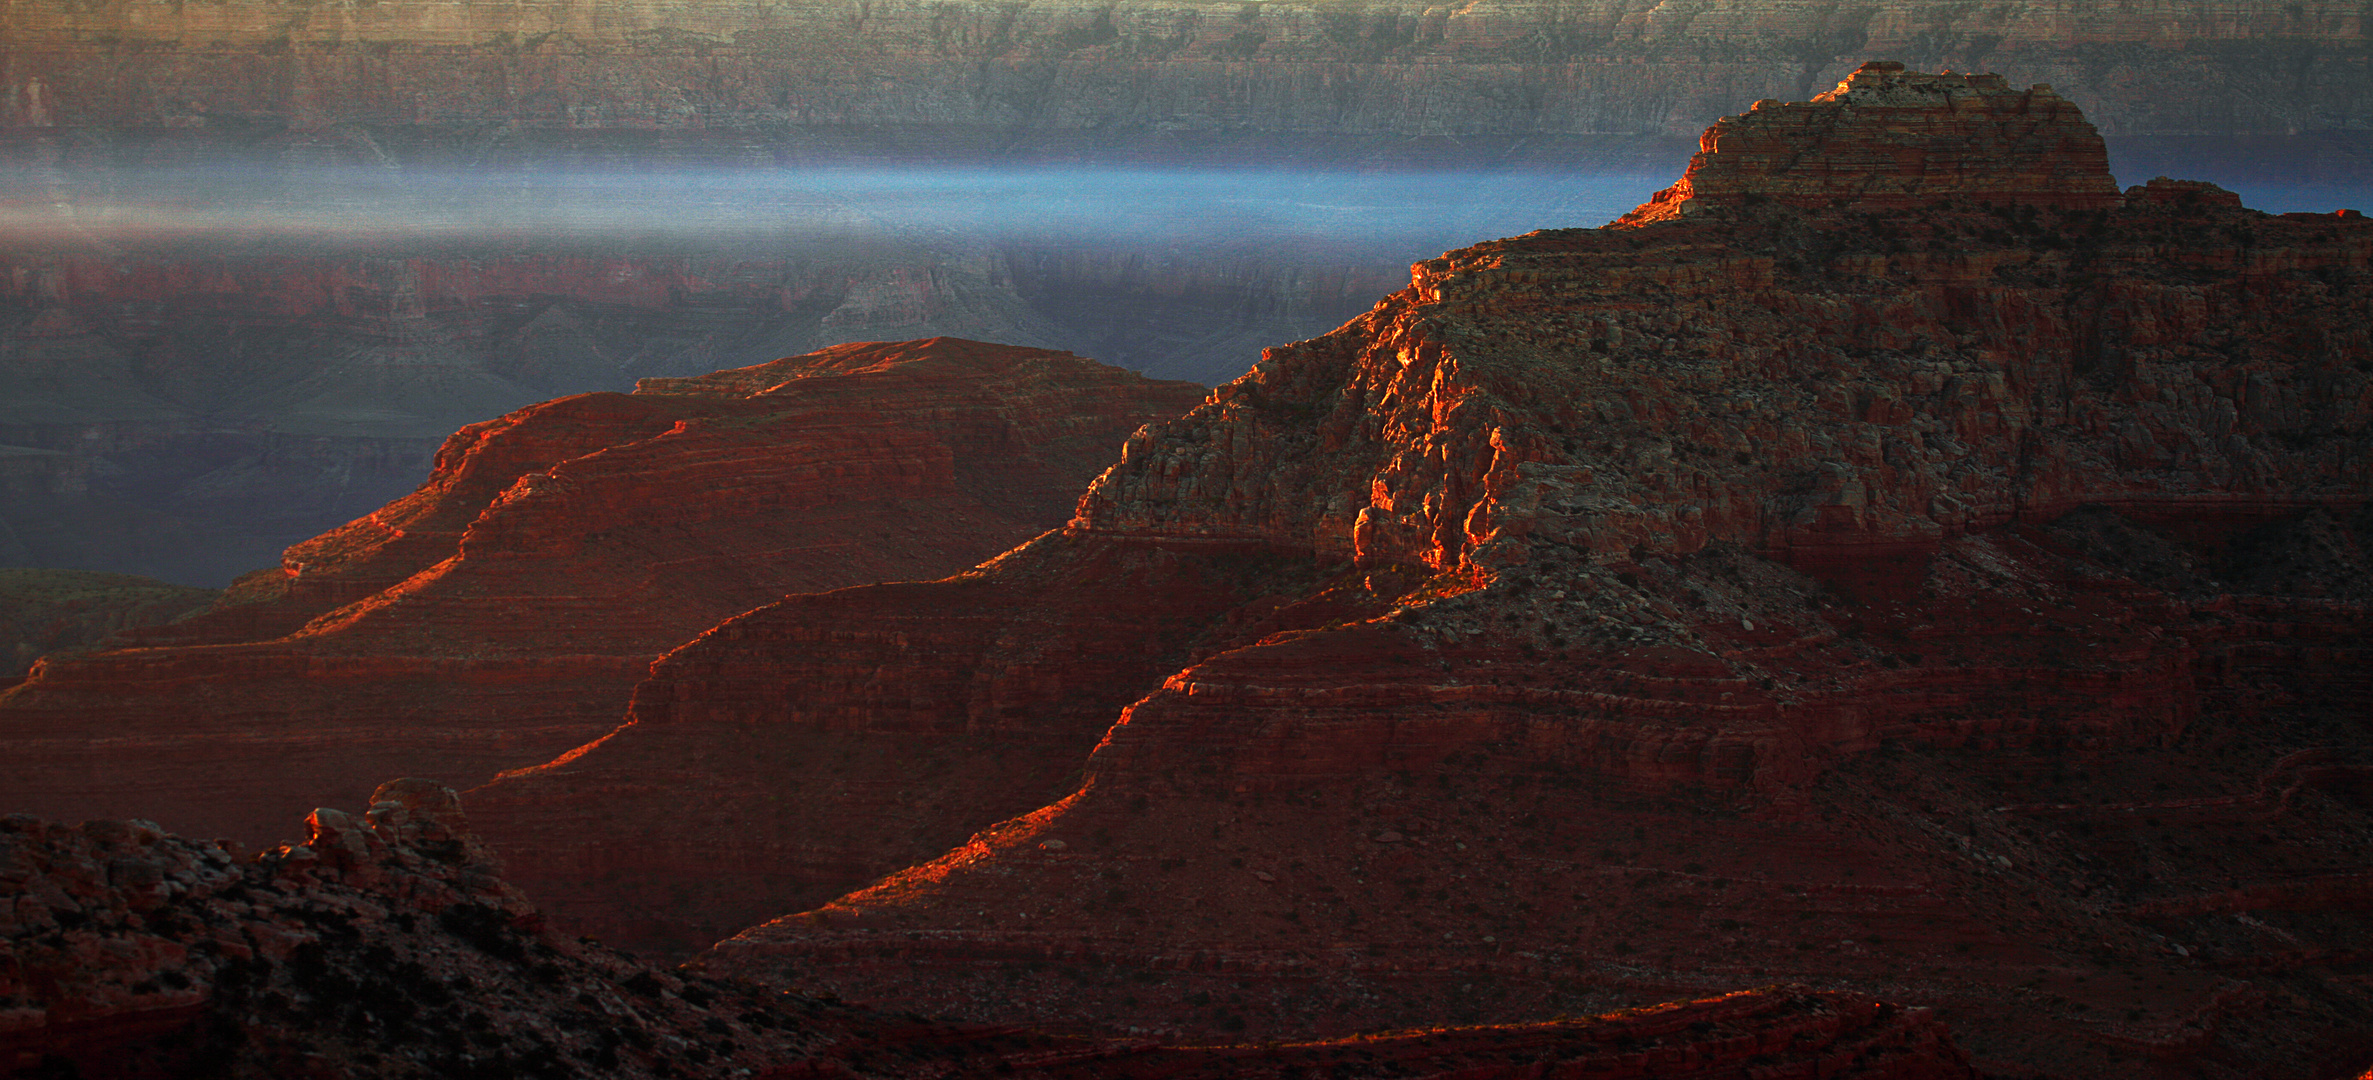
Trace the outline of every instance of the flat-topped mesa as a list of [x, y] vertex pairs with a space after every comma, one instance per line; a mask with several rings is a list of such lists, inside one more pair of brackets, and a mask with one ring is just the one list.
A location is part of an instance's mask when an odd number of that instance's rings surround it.
[[1768, 201], [1801, 208], [1882, 209], [1928, 206], [1955, 200], [2072, 210], [2116, 207], [2121, 201], [2100, 135], [2077, 106], [2042, 83], [2023, 90], [2010, 88], [1999, 74], [1909, 73], [1900, 62], [1870, 61], [1810, 103], [1757, 102], [1748, 113], [1722, 118], [1706, 131], [1684, 178], [1618, 221], [1632, 226], [1684, 216], [1709, 206], [1736, 206]]

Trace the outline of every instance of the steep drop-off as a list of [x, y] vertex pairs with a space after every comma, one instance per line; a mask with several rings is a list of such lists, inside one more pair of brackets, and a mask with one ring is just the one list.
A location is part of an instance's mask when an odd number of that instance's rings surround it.
[[536, 764], [611, 727], [654, 656], [727, 617], [789, 593], [952, 573], [1063, 521], [1079, 489], [1133, 429], [1193, 405], [1201, 387], [1144, 378], [1067, 354], [946, 339], [896, 344], [863, 343], [695, 378], [645, 380], [634, 394], [587, 394], [546, 403], [466, 428], [447, 441], [428, 484], [377, 512], [289, 550], [280, 567], [245, 577], [213, 611], [148, 633], [132, 647], [46, 661], [0, 702], [0, 793], [10, 808], [63, 818], [142, 815], [185, 831], [249, 838], [337, 791], [403, 772], [479, 784], [501, 769]]
[[1733, 0], [1665, 5], [1487, 3], [1437, 6], [1388, 2], [872, 3], [859, 8], [796, 0], [723, 6], [595, 0], [447, 5], [414, 0], [329, 4], [39, 1], [13, 4], [0, 22], [8, 48], [0, 120], [13, 128], [168, 128], [180, 144], [195, 135], [354, 125], [385, 154], [502, 158], [594, 128], [723, 136], [684, 140], [700, 158], [756, 159], [803, 152], [857, 130], [891, 153], [1036, 144], [1087, 150], [1133, 141], [1169, 154], [1281, 136], [1348, 136], [1378, 144], [1413, 137], [1689, 133], [1737, 102], [1809, 95], [1865, 55], [1893, 55], [1930, 68], [2016, 70], [2063, 87], [2113, 133], [2236, 134], [2364, 127], [2373, 113], [2364, 10], [2343, 0], [2169, 0], [1978, 5], [1936, 0], [1806, 5]]
[[[1410, 287], [1328, 337], [1279, 348], [1192, 413], [1134, 437], [1067, 527], [953, 580], [796, 597], [727, 622], [659, 661], [619, 732], [479, 793], [486, 827], [532, 885], [602, 932], [659, 945], [888, 874], [831, 904], [744, 933], [704, 957], [709, 967], [989, 1016], [1058, 1008], [1157, 1031], [1291, 1034], [1601, 1008], [1789, 977], [1877, 987], [1963, 1015], [1982, 1064], [2061, 1075], [2124, 1075], [2243, 1059], [2260, 1075], [2318, 1076], [2363, 1054], [2366, 848], [2368, 400], [2373, 391], [2373, 227], [2354, 214], [2265, 216], [2210, 186], [2160, 180], [2116, 194], [2082, 122], [2049, 94], [1873, 63], [1811, 105], [1762, 108], [1718, 123], [1684, 183], [1632, 226], [1538, 232], [1419, 263]], [[1731, 161], [1812, 120], [1828, 134], [1793, 157]], [[1967, 158], [1966, 146], [2038, 146], [2032, 165]], [[988, 828], [1043, 783], [1061, 799]], [[739, 880], [696, 874], [704, 864], [775, 867]], [[907, 853], [937, 842], [944, 856], [900, 870]], [[1888, 170], [1930, 162], [1916, 187]]]

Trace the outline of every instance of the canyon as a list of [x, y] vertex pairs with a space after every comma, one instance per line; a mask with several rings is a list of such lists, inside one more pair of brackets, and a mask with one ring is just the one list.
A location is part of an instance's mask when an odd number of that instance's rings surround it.
[[[0, 504], [0, 564], [122, 572], [217, 588], [288, 546], [394, 499], [421, 481], [441, 437], [460, 425], [549, 397], [764, 361], [846, 341], [953, 336], [1072, 351], [1160, 377], [1227, 382], [1259, 346], [1323, 334], [1396, 286], [1401, 265], [1477, 238], [1543, 225], [1594, 225], [1613, 215], [1563, 214], [1555, 177], [1670, 172], [1705, 122], [1743, 101], [1805, 98], [1869, 54], [1896, 55], [1928, 69], [2007, 70], [2050, 83], [2108, 132], [2131, 169], [2262, 185], [2304, 205], [2364, 190], [2373, 95], [2363, 11], [2333, 0], [1980, 6], [1925, 0], [1824, 7], [1716, 0], [1658, 5], [1400, 4], [1378, 2], [905, 4], [562, 2], [313, 4], [39, 0], [0, 14], [0, 293], [0, 472], [14, 497]], [[800, 197], [843, 228], [829, 236], [786, 229], [767, 206], [700, 236], [652, 236], [701, 208], [753, 203], [748, 184], [815, 182], [850, 170], [968, 168], [987, 163], [1041, 171], [1022, 187], [1043, 189], [1084, 168], [1208, 171], [1221, 184], [1254, 169], [1413, 175], [1469, 169], [1475, 186], [1540, 216], [1378, 246], [1317, 241], [1289, 220], [1329, 212], [1289, 203], [1286, 223], [1206, 222], [1219, 247], [1129, 236], [1139, 208], [1116, 208], [1060, 235], [1006, 236], [987, 226], [862, 228], [903, 203]], [[622, 176], [671, 191], [590, 235], [567, 210]], [[469, 209], [488, 193], [446, 188], [453, 175], [479, 177], [544, 217], [487, 227]], [[259, 212], [250, 230], [202, 228], [229, 192]], [[378, 214], [369, 243], [321, 222]], [[1314, 203], [1351, 204], [1356, 186], [1331, 177]], [[1160, 185], [1137, 174], [1112, 179], [1109, 191]], [[1377, 232], [1356, 219], [1329, 236]]]
[[1200, 385], [1155, 381], [1064, 353], [945, 339], [846, 345], [758, 366], [687, 378], [644, 380], [633, 394], [595, 393], [554, 400], [465, 428], [445, 442], [429, 482], [404, 499], [287, 551], [280, 565], [244, 577], [210, 609], [166, 625], [125, 631], [112, 649], [46, 658], [0, 700], [1, 783], [13, 808], [69, 819], [142, 815], [184, 832], [257, 839], [304, 807], [397, 773], [424, 773], [462, 785], [544, 761], [611, 728], [656, 655], [727, 617], [790, 593], [953, 573], [1064, 521], [1077, 492], [1132, 430], [1200, 401]]
[[421, 483], [443, 438], [459, 427], [561, 394], [629, 390], [638, 377], [677, 377], [799, 354], [843, 341], [957, 336], [1047, 348], [1113, 344], [1112, 310], [1132, 311], [1136, 345], [1099, 354], [1125, 365], [1219, 380], [1208, 358], [1324, 331], [1389, 287], [1367, 252], [1306, 252], [1265, 265], [1247, 254], [1168, 263], [1140, 252], [1019, 245], [965, 252], [873, 234], [770, 243], [689, 238], [482, 241], [428, 254], [378, 242], [357, 251], [323, 250], [321, 238], [205, 251], [106, 234], [73, 242], [28, 242], [0, 260], [0, 491], [0, 564], [125, 572], [214, 587], [277, 559], [280, 549], [372, 511]]
[[871, 3], [859, 8], [786, 0], [725, 6], [610, 0], [540, 0], [455, 7], [415, 0], [305, 5], [250, 1], [194, 6], [151, 0], [14, 4], [0, 23], [7, 48], [0, 122], [19, 130], [143, 131], [141, 153], [286, 131], [333, 133], [345, 153], [542, 157], [589, 145], [586, 132], [632, 132], [636, 146], [723, 159], [782, 160], [855, 147], [881, 156], [946, 153], [950, 148], [1063, 154], [1124, 143], [1158, 154], [1324, 153], [1330, 139], [1385, 153], [1388, 141], [1503, 136], [1558, 142], [1571, 135], [1690, 135], [1729, 107], [1763, 98], [1806, 99], [1869, 55], [1890, 55], [1931, 70], [2011, 70], [2064, 87], [2110, 134], [2238, 135], [2362, 129], [2373, 112], [2362, 6], [2335, 0], [2103, 3], [2074, 0], [2004, 7], [1912, 0], [1845, 5], [1773, 5], [1750, 2], [1429, 5], [1389, 2]]
[[[1618, 227], [1545, 230], [1419, 262], [1409, 287], [1329, 336], [1278, 348], [1190, 413], [1134, 435], [1064, 528], [954, 578], [793, 597], [727, 621], [659, 660], [616, 733], [473, 793], [480, 823], [526, 888], [604, 938], [662, 951], [791, 908], [699, 955], [693, 969], [1005, 1020], [1063, 1015], [1167, 1038], [1287, 1038], [1608, 1009], [1796, 978], [1938, 1008], [1985, 1071], [2061, 1076], [2180, 1075], [2206, 1061], [2249, 1061], [2246, 1075], [2319, 1075], [2363, 1059], [2366, 837], [2366, 425], [2373, 227], [2355, 213], [2261, 215], [2213, 185], [2162, 179], [2117, 189], [2095, 134], [2051, 89], [1873, 63], [1810, 104], [1768, 104], [1717, 123], [1683, 181]], [[1762, 153], [1811, 125], [1819, 152]]]
[[[547, 927], [690, 963], [645, 982], [666, 1028], [695, 995], [780, 994], [822, 1028], [766, 1023], [773, 1075], [1307, 1075], [1672, 1074], [2328, 1077], [2371, 1062], [2373, 639], [2373, 224], [2355, 212], [2265, 214], [2204, 181], [2115, 182], [2099, 131], [2054, 87], [1871, 61], [1808, 102], [1762, 100], [1706, 130], [1685, 176], [1610, 227], [1546, 229], [1418, 261], [1405, 286], [1328, 334], [1267, 349], [1246, 374], [1206, 394], [1031, 350], [951, 341], [869, 345], [550, 403], [463, 430], [421, 493], [297, 548], [205, 615], [146, 633], [145, 645], [45, 663], [0, 701], [0, 723], [51, 760], [11, 777], [271, 823], [369, 785], [394, 756], [268, 776], [201, 756], [169, 781], [131, 731], [168, 699], [177, 732], [250, 722], [253, 739], [384, 741], [429, 716], [468, 734], [407, 759], [485, 757], [404, 797], [470, 818], [434, 838], [504, 914], [503, 931], [444, 928], [484, 953], [528, 949], [591, 1010], [639, 978], [595, 944], [535, 953], [514, 931]], [[965, 470], [914, 448], [980, 426], [978, 367], [996, 357], [1048, 375], [1000, 421], [1072, 451], [1035, 491], [1051, 523], [934, 574], [870, 565], [851, 577], [762, 541], [704, 552], [638, 586], [654, 554], [723, 530], [830, 469], [859, 469], [865, 493], [917, 482], [982, 512], [1012, 502], [1003, 452]], [[381, 826], [404, 807], [378, 794], [366, 823], [317, 810], [310, 842], [246, 862], [140, 825], [8, 822], [91, 897], [112, 844], [193, 850], [166, 875], [231, 877], [418, 867]], [[287, 703], [292, 687], [328, 691], [342, 665], [383, 680], [370, 641], [459, 651], [375, 705]], [[541, 755], [523, 739], [582, 659], [607, 662], [609, 716], [590, 698]], [[899, 512], [807, 549], [864, 562], [963, 516]], [[115, 914], [58, 928], [48, 891], [13, 916], [50, 950], [149, 930]], [[137, 964], [93, 987], [24, 979], [8, 993], [144, 1009]], [[505, 1014], [484, 1041], [508, 1054], [601, 1052]], [[917, 1010], [894, 1035], [816, 1036], [894, 1010]], [[68, 1046], [41, 1003], [17, 1046]], [[297, 985], [295, 1041], [325, 1025]], [[680, 498], [729, 478], [710, 516]], [[744, 475], [770, 454], [793, 458], [783, 477]], [[513, 623], [524, 595], [563, 601]]]

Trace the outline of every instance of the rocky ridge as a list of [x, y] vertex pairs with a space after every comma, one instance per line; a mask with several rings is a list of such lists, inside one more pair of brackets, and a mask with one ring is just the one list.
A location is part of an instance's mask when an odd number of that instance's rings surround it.
[[1772, 1077], [1957, 1078], [1972, 1075], [1934, 1017], [1882, 1003], [1785, 986], [1587, 1020], [1380, 1036], [1332, 1044], [1190, 1047], [1098, 1042], [852, 1008], [828, 999], [656, 970], [597, 944], [562, 936], [520, 892], [504, 883], [451, 789], [416, 779], [382, 784], [361, 816], [321, 807], [308, 816], [308, 838], [248, 858], [135, 821], [98, 820], [66, 827], [21, 814], [0, 820], [0, 1066], [11, 1075], [278, 1077], [624, 1076], [628, 1077], [1299, 1076], [1318, 1066], [1349, 1076], [1447, 1077], [1719, 1075], [1752, 1058]]
[[[688, 898], [686, 921], [731, 922], [774, 897], [872, 885], [720, 944], [704, 966], [985, 1014], [1055, 1004], [1160, 1032], [1282, 1035], [1658, 1001], [1785, 975], [1877, 987], [1970, 1017], [1982, 1065], [2073, 1076], [2184, 1068], [2212, 1051], [2304, 1077], [2353, 1060], [2362, 988], [2322, 964], [2355, 955], [2368, 929], [2338, 900], [2364, 872], [2364, 601], [2349, 583], [2364, 559], [2373, 228], [2355, 214], [2269, 216], [2202, 186], [2154, 180], [2105, 203], [2103, 172], [2061, 180], [2082, 202], [1941, 181], [1844, 205], [1718, 198], [1667, 221], [1497, 240], [1414, 266], [1411, 286], [1332, 335], [1279, 348], [1188, 415], [1135, 435], [1065, 528], [955, 579], [795, 599], [733, 619], [657, 663], [619, 732], [480, 793], [488, 825], [543, 892], [594, 897], [684, 859], [786, 866], [760, 890], [713, 882]], [[1859, 127], [1839, 118], [1797, 190], [1840, 189], [1846, 162], [1886, 162], [1907, 131], [1899, 114]], [[1048, 806], [994, 824], [995, 799], [939, 799], [957, 760], [1053, 785]], [[1973, 145], [2019, 146], [2030, 111], [1939, 105], [1924, 120]], [[905, 833], [877, 859], [815, 857], [816, 841], [892, 816]], [[1935, 79], [1872, 66], [1819, 105], [1844, 112], [1858, 81]], [[895, 873], [896, 856], [937, 841], [946, 855]], [[1174, 582], [1231, 581], [1169, 609]], [[2205, 914], [2255, 902], [2250, 924]]]
[[0, 1065], [14, 1075], [247, 1076], [675, 1075], [678, 1061], [706, 1076], [782, 1062], [828, 1040], [806, 1022], [797, 999], [681, 979], [554, 932], [519, 892], [500, 882], [498, 863], [474, 837], [452, 789], [415, 779], [382, 784], [361, 816], [322, 807], [311, 813], [308, 839], [244, 858], [220, 846], [168, 834], [143, 821], [95, 820], [67, 827], [22, 814], [0, 819]]
[[1198, 401], [1199, 386], [1158, 382], [1062, 353], [936, 338], [901, 344], [862, 343], [697, 378], [647, 380], [634, 394], [590, 394], [553, 401], [463, 429], [446, 442], [430, 480], [409, 497], [289, 550], [280, 567], [246, 577], [212, 610], [101, 653], [47, 659], [0, 701], [5, 784], [11, 807], [66, 818], [139, 812], [183, 830], [256, 837], [301, 806], [390, 771], [423, 772], [470, 783], [545, 760], [610, 728], [654, 656], [729, 616], [792, 592], [951, 573], [1064, 520], [1077, 490], [1131, 430]]

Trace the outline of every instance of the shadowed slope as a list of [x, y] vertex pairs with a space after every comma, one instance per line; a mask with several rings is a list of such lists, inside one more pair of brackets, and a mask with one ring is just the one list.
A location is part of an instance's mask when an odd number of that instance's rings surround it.
[[505, 883], [451, 790], [414, 779], [382, 784], [363, 815], [316, 808], [306, 840], [245, 859], [133, 820], [62, 826], [19, 814], [0, 821], [0, 997], [0, 1053], [16, 1073], [104, 1078], [202, 1077], [439, 1078], [481, 1075], [667, 1077], [1134, 1077], [1365, 1076], [1425, 1078], [1720, 1076], [1751, 1062], [1767, 1077], [1953, 1080], [1971, 1075], [1940, 1023], [1922, 1010], [1787, 986], [1578, 1021], [1420, 1032], [1297, 1046], [1164, 1046], [1091, 1040], [857, 1008], [807, 995], [654, 970], [601, 946], [557, 933], [523, 894]]
[[402, 771], [480, 782], [500, 769], [541, 761], [610, 727], [654, 656], [728, 616], [783, 595], [863, 581], [945, 575], [1060, 522], [1077, 491], [1132, 429], [1195, 402], [1199, 387], [1151, 381], [1067, 354], [937, 338], [899, 345], [859, 344], [702, 378], [655, 380], [632, 395], [590, 394], [548, 403], [465, 429], [450, 439], [428, 484], [383, 510], [290, 550], [281, 568], [249, 576], [215, 612], [149, 634], [149, 645], [47, 663], [0, 701], [1, 777], [11, 806], [66, 817], [139, 812], [183, 829], [249, 835], [332, 792]]

